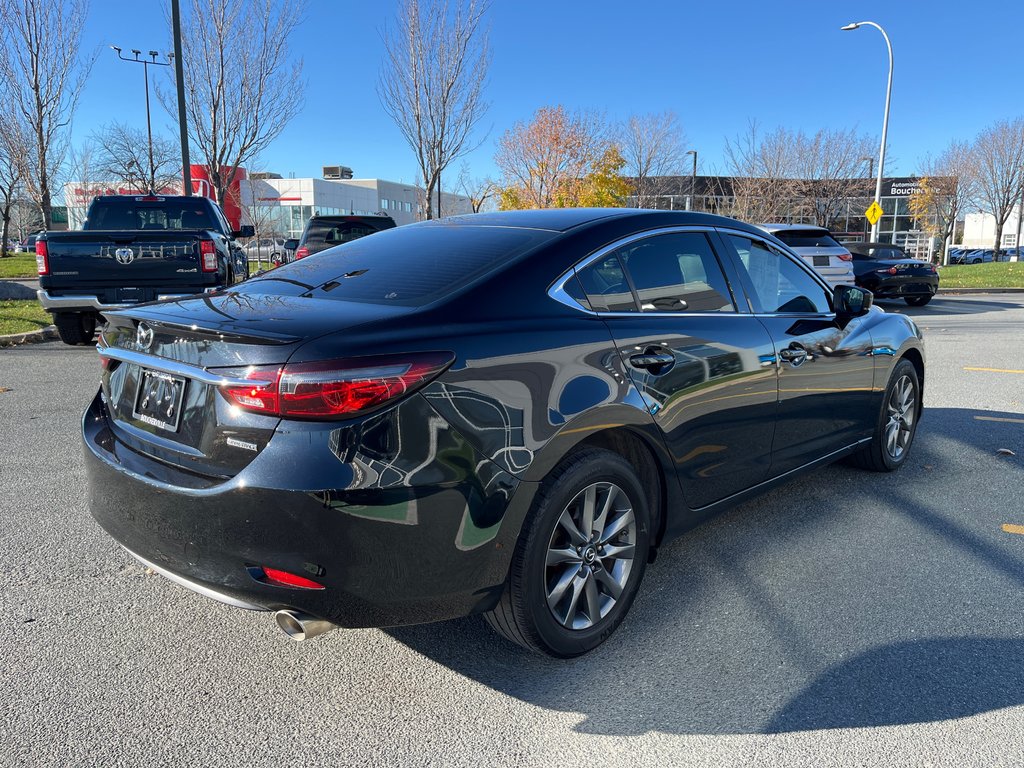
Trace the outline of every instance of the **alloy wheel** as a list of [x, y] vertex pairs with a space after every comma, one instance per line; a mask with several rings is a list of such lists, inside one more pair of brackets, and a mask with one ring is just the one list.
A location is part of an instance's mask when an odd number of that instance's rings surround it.
[[886, 450], [890, 458], [897, 461], [901, 459], [906, 451], [912, 436], [916, 411], [916, 401], [914, 384], [909, 376], [903, 375], [896, 382], [891, 391], [887, 404], [887, 412], [888, 418], [885, 428], [885, 440]]
[[573, 630], [590, 629], [611, 611], [622, 595], [633, 569], [637, 538], [636, 520], [630, 499], [620, 487], [611, 482], [599, 482], [590, 485], [579, 492], [561, 512], [548, 543], [545, 566], [545, 592], [548, 606], [553, 616], [563, 627]]

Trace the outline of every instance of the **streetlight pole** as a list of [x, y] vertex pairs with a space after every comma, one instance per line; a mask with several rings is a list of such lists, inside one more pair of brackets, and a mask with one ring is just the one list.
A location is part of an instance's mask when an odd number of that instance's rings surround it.
[[698, 152], [695, 150], [689, 150], [684, 154], [693, 156], [692, 172], [691, 177], [690, 194], [687, 200], [687, 205], [686, 210], [693, 210], [695, 201], [695, 197], [697, 165]]
[[149, 60], [140, 57], [141, 51], [133, 48], [131, 52], [135, 58], [129, 58], [122, 55], [122, 49], [116, 46], [110, 45], [111, 49], [115, 51], [119, 59], [131, 63], [141, 63], [144, 68], [146, 113], [148, 142], [149, 176], [149, 186], [151, 193], [155, 185], [155, 173], [153, 153], [148, 78], [148, 66], [170, 66], [172, 55], [168, 54], [168, 62], [157, 62], [156, 57], [160, 54], [156, 51], [148, 51]]
[[172, 18], [172, 27], [174, 47], [175, 78], [177, 97], [179, 132], [181, 148], [183, 183], [183, 194], [190, 197], [192, 193], [186, 108], [184, 86], [182, 45], [179, 0], [171, 0]]
[[[864, 25], [872, 26], [880, 31], [886, 43], [888, 51], [889, 69], [887, 83], [884, 114], [875, 194], [874, 201], [880, 205], [880, 199], [887, 139], [887, 129], [889, 117], [893, 71], [893, 54], [890, 40], [884, 29], [877, 23], [870, 21], [855, 22], [842, 27], [841, 31], [852, 31]], [[877, 242], [878, 238], [880, 218], [872, 227], [871, 241]]]

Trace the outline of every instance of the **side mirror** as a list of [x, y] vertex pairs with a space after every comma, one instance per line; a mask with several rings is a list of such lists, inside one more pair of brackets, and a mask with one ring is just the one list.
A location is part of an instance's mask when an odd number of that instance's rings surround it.
[[253, 237], [255, 234], [254, 226], [250, 225], [243, 225], [237, 230], [233, 231], [232, 236], [236, 238], [246, 238]]
[[297, 249], [299, 243], [298, 239], [289, 239], [284, 242], [284, 248], [287, 250], [293, 251]]
[[834, 290], [834, 306], [837, 317], [854, 317], [866, 314], [873, 304], [873, 294], [869, 291], [859, 287], [848, 285], [837, 285]]

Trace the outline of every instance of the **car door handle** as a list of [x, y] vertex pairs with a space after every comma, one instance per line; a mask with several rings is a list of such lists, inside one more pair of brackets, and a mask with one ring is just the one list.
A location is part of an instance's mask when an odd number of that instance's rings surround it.
[[646, 369], [653, 373], [658, 374], [664, 372], [675, 363], [675, 358], [674, 354], [666, 352], [657, 352], [648, 350], [642, 353], [631, 355], [628, 360], [632, 366], [639, 369]]
[[798, 344], [794, 343], [787, 348], [783, 349], [779, 352], [779, 357], [783, 360], [790, 363], [795, 367], [800, 365], [805, 362], [808, 356], [807, 350]]

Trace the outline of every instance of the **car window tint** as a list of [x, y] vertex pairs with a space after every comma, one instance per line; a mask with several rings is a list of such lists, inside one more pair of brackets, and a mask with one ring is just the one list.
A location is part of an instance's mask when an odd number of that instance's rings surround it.
[[724, 275], [705, 234], [697, 232], [686, 232], [653, 236], [619, 249], [618, 254], [637, 292], [642, 311], [683, 311], [700, 312], [735, 311]]
[[631, 312], [637, 311], [634, 296], [625, 277], [618, 255], [614, 253], [600, 259], [577, 272], [579, 280], [591, 309], [595, 311]]
[[737, 251], [743, 268], [749, 277], [763, 312], [804, 313], [826, 313], [832, 310], [825, 290], [802, 268], [787, 256], [756, 239], [730, 234], [728, 239]]
[[839, 243], [832, 238], [826, 230], [816, 229], [802, 229], [798, 230], [784, 230], [773, 233], [779, 240], [791, 247], [841, 247]]

